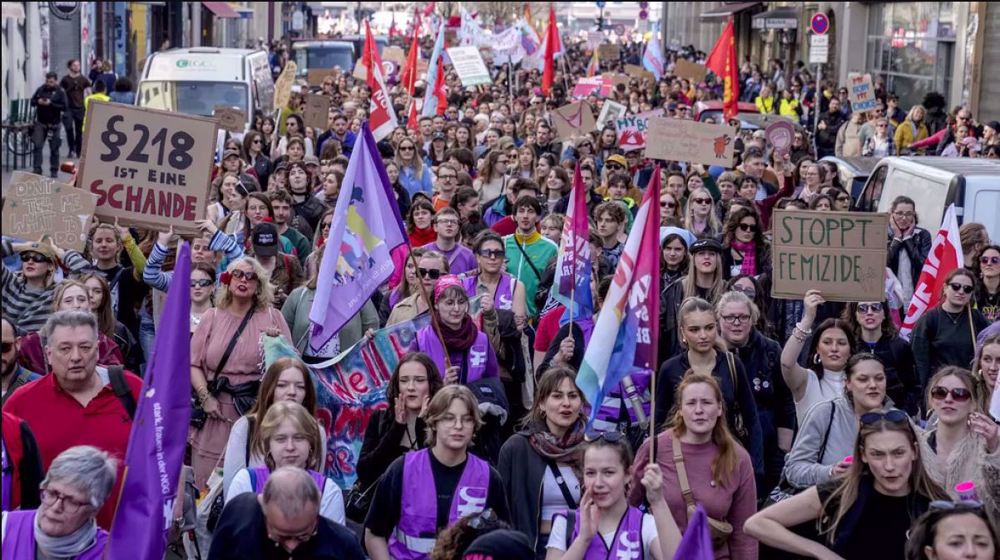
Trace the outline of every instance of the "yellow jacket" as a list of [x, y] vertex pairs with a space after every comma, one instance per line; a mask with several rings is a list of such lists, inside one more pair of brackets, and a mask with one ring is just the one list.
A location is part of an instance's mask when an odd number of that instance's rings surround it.
[[926, 126], [922, 121], [916, 128], [916, 133], [914, 133], [914, 123], [910, 120], [906, 118], [896, 129], [894, 140], [896, 145], [897, 153], [902, 153], [903, 150], [908, 149], [911, 144], [927, 138], [930, 135]]
[[790, 99], [786, 99], [782, 98], [779, 102], [778, 114], [782, 116], [788, 117], [794, 120], [798, 120], [799, 114], [797, 110], [799, 106], [799, 102], [796, 98]]
[[[107, 94], [103, 93], [93, 93], [85, 97], [84, 102], [85, 113], [84, 122], [84, 127], [86, 122], [86, 114], [89, 104], [92, 100], [103, 102], [110, 102], [110, 98]], [[85, 130], [82, 126], [80, 130]]]
[[757, 108], [760, 113], [767, 113], [771, 114], [775, 113], [775, 98], [773, 97], [764, 98], [758, 95], [755, 100], [755, 104]]

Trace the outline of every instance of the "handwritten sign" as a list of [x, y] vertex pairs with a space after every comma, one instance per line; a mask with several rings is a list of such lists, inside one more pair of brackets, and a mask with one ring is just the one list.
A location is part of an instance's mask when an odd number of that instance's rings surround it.
[[614, 43], [603, 43], [598, 46], [598, 56], [603, 61], [614, 61], [620, 59], [620, 48], [618, 44]]
[[86, 243], [89, 222], [94, 212], [98, 197], [84, 190], [60, 183], [57, 180], [21, 171], [15, 171], [12, 176], [3, 212], [2, 229], [3, 235], [26, 241], [38, 241], [45, 235], [51, 236], [54, 244], [62, 248], [83, 251]]
[[162, 231], [173, 225], [179, 233], [193, 234], [197, 231], [194, 222], [205, 216], [216, 142], [217, 122], [213, 119], [110, 103], [92, 102], [88, 108], [85, 136], [77, 183], [98, 196], [96, 214], [108, 222], [118, 218], [122, 224], [155, 229]]
[[331, 98], [325, 95], [315, 94], [308, 94], [305, 99], [305, 104], [303, 112], [303, 119], [305, 126], [324, 131], [327, 127], [328, 115], [331, 102]]
[[307, 81], [310, 86], [321, 86], [325, 78], [332, 75], [333, 70], [324, 68], [311, 68], [307, 70]]
[[595, 130], [603, 130], [605, 126], [609, 125], [613, 126], [618, 119], [624, 117], [627, 110], [626, 106], [617, 102], [609, 100], [605, 100], [598, 118], [595, 124]]
[[649, 121], [646, 156], [650, 158], [675, 161], [684, 161], [709, 165], [719, 165], [726, 168], [732, 167], [734, 142], [737, 136], [736, 128], [728, 125], [703, 123], [689, 120], [658, 117]]
[[871, 74], [848, 73], [848, 93], [852, 111], [857, 112], [862, 112], [875, 109], [876, 105], [876, 101]]
[[447, 48], [447, 52], [463, 86], [467, 87], [492, 83], [492, 79], [489, 72], [477, 47], [473, 46]]
[[238, 132], [242, 133], [245, 129], [246, 121], [246, 115], [241, 109], [219, 105], [214, 107], [213, 116], [219, 122], [220, 128], [233, 132]]
[[704, 65], [690, 62], [683, 58], [679, 58], [675, 61], [674, 68], [674, 75], [679, 77], [688, 79], [696, 83], [702, 82], [707, 74], [707, 69]]
[[772, 297], [800, 300], [808, 289], [819, 289], [826, 301], [883, 301], [885, 297], [886, 232], [888, 228], [888, 215], [875, 213], [776, 210], [773, 219], [773, 278]]
[[552, 121], [555, 126], [558, 140], [567, 140], [575, 137], [579, 137], [587, 134], [594, 129], [596, 121], [589, 104], [585, 102], [576, 102], [556, 109], [552, 114]]
[[655, 75], [641, 66], [630, 64], [625, 64], [625, 73], [629, 76], [641, 79], [648, 79], [655, 82]]
[[622, 151], [630, 151], [644, 148], [647, 143], [647, 132], [650, 119], [663, 114], [659, 109], [636, 115], [621, 116], [614, 121], [618, 136], [618, 144]]
[[287, 107], [290, 100], [292, 88], [294, 84], [297, 71], [297, 64], [289, 59], [286, 63], [281, 73], [275, 82], [274, 101], [274, 107], [279, 108], [283, 108]]

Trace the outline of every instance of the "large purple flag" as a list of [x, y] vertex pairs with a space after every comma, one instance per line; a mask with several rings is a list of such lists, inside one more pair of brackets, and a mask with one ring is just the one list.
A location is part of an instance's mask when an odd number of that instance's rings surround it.
[[690, 519], [674, 557], [674, 560], [714, 560], [714, 553], [706, 514], [702, 505], [699, 504]]
[[401, 221], [397, 203], [371, 131], [365, 122], [356, 142], [342, 183], [320, 267], [315, 297], [309, 316], [312, 327], [310, 343], [314, 351], [321, 349], [362, 307], [375, 290], [390, 277], [394, 267], [390, 252], [408, 239]]
[[190, 414], [190, 246], [184, 243], [177, 258], [154, 346], [133, 423], [126, 455], [123, 487], [112, 527], [107, 553], [110, 560], [163, 557], [167, 543], [185, 450]]
[[567, 307], [567, 318], [592, 320], [593, 312], [593, 305], [591, 289], [592, 266], [589, 239], [589, 224], [586, 200], [586, 188], [583, 182], [579, 163], [577, 163], [574, 178], [574, 184], [571, 192], [567, 218], [564, 223], [560, 248], [551, 295], [557, 301]]

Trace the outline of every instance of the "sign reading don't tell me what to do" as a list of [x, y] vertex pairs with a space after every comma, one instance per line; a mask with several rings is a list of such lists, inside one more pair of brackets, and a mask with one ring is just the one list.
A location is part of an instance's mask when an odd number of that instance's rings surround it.
[[826, 301], [883, 301], [885, 297], [885, 273], [887, 246], [888, 215], [862, 212], [837, 212], [789, 210], [776, 210], [772, 221], [773, 235], [772, 259], [773, 263], [773, 297], [800, 300], [808, 289], [819, 289]]
[[218, 123], [213, 119], [111, 103], [94, 102], [88, 109], [83, 151], [77, 185], [98, 196], [96, 214], [105, 221], [119, 220], [121, 224], [150, 228], [163, 231], [172, 226], [180, 233], [195, 233], [195, 222], [205, 216], [213, 164]]

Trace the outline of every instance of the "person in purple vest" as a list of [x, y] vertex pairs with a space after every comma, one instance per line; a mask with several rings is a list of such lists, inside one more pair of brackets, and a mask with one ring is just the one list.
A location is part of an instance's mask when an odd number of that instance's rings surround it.
[[527, 311], [526, 306], [526, 289], [522, 283], [504, 270], [505, 260], [505, 250], [503, 240], [498, 234], [490, 230], [486, 230], [477, 235], [471, 247], [477, 256], [478, 274], [470, 273], [463, 278], [463, 285], [470, 298], [483, 293], [492, 294], [495, 309], [513, 312], [516, 324], [522, 329], [526, 324]]
[[633, 455], [625, 436], [616, 432], [609, 432], [604, 434], [588, 435], [583, 457], [584, 493], [578, 510], [554, 517], [548, 543], [547, 560], [594, 560], [610, 558], [635, 558], [643, 560], [669, 560], [673, 558], [681, 539], [679, 530], [662, 495], [663, 475], [658, 465], [650, 464], [645, 469], [640, 482], [650, 498], [648, 514], [629, 505], [626, 499], [626, 484], [632, 476]]
[[[441, 276], [434, 287], [432, 298], [432, 309], [436, 316], [444, 342], [443, 346], [433, 324], [429, 324], [418, 331], [409, 350], [427, 353], [444, 375], [445, 384], [467, 384], [483, 378], [499, 376], [497, 358], [486, 334], [478, 328], [469, 313], [469, 298], [463, 285], [456, 275]], [[449, 367], [446, 367], [445, 352], [447, 353]]]
[[429, 448], [410, 452], [393, 462], [378, 484], [365, 524], [365, 545], [372, 560], [420, 560], [427, 559], [436, 542], [436, 535], [462, 517], [492, 509], [502, 521], [509, 522], [510, 517], [501, 477], [487, 462], [468, 451], [472, 438], [482, 424], [477, 401], [470, 389], [461, 385], [450, 385], [441, 389], [430, 402], [425, 413]]
[[226, 504], [242, 493], [261, 494], [269, 475], [278, 468], [288, 466], [304, 469], [312, 476], [321, 492], [319, 515], [341, 525], [345, 524], [345, 509], [342, 491], [335, 483], [316, 470], [322, 468], [323, 462], [321, 439], [322, 432], [317, 421], [302, 405], [291, 401], [282, 401], [273, 404], [266, 413], [252, 443], [255, 451], [265, 457], [265, 465], [241, 469], [234, 477], [225, 498]]
[[2, 513], [2, 558], [7, 559], [21, 559], [52, 558], [82, 560], [97, 560], [102, 557], [109, 533], [97, 526], [96, 515], [112, 492], [116, 477], [116, 461], [107, 453], [91, 446], [75, 446], [64, 451], [53, 460], [46, 477], [41, 484], [41, 504], [38, 510], [22, 510]]
[[433, 219], [433, 226], [437, 235], [435, 241], [423, 246], [424, 249], [441, 253], [448, 259], [450, 271], [454, 274], [459, 274], [475, 269], [477, 265], [476, 259], [471, 250], [467, 247], [459, 243], [460, 231], [460, 217], [457, 211], [450, 207], [444, 207], [437, 211]]

